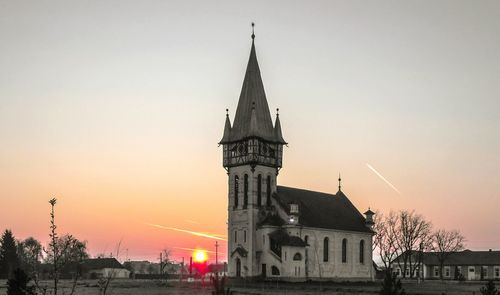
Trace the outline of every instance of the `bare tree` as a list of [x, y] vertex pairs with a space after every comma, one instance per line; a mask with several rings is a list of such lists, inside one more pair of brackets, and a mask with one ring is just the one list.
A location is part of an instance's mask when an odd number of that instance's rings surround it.
[[398, 224], [398, 215], [392, 210], [386, 217], [381, 213], [377, 212], [374, 217], [374, 225], [373, 229], [375, 232], [373, 243], [373, 251], [377, 251], [387, 271], [390, 271], [391, 266], [394, 261], [397, 257], [398, 250], [397, 235], [399, 231]]
[[170, 259], [171, 255], [171, 251], [169, 248], [165, 247], [160, 254], [160, 273], [161, 275], [166, 274], [168, 275], [168, 272], [166, 271], [169, 264], [171, 264], [171, 260]]
[[456, 252], [460, 251], [464, 249], [464, 245], [465, 239], [462, 235], [458, 230], [453, 230], [449, 231], [441, 229], [433, 233], [431, 242], [430, 246], [433, 252], [436, 256], [438, 260], [440, 269], [440, 278], [443, 279], [443, 267], [446, 260], [447, 259]]
[[398, 221], [399, 225], [394, 228], [397, 239], [396, 240], [399, 259], [398, 258], [398, 263], [403, 272], [403, 278], [406, 278], [406, 271], [408, 268], [410, 277], [413, 278], [415, 270], [419, 267], [419, 273], [421, 265], [417, 255], [430, 246], [432, 224], [423, 217], [423, 216], [412, 211], [403, 210], [399, 212]]
[[51, 206], [50, 221], [50, 227], [51, 231], [49, 235], [50, 238], [48, 254], [52, 254], [53, 258], [52, 264], [53, 268], [52, 272], [54, 283], [54, 290], [53, 295], [57, 295], [58, 287], [59, 276], [58, 261], [60, 255], [57, 241], [58, 239], [57, 233], [56, 231], [57, 227], [55, 223], [55, 207], [57, 200], [55, 197], [48, 201]]

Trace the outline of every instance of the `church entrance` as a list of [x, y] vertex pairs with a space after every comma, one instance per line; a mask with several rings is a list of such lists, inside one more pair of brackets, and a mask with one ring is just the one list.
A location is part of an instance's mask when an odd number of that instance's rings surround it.
[[241, 262], [239, 258], [237, 258], [236, 261], [236, 277], [241, 277]]

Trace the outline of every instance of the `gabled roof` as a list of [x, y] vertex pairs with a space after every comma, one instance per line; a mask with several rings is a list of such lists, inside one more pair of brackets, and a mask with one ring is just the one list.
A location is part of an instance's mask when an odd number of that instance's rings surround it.
[[231, 254], [231, 256], [232, 258], [235, 253], [239, 254], [239, 256], [243, 257], [247, 257], [248, 251], [241, 246], [238, 246]]
[[289, 204], [294, 203], [299, 205], [299, 212], [300, 216], [299, 223], [304, 226], [316, 228], [332, 229], [370, 233], [374, 232], [365, 225], [365, 219], [344, 194], [341, 190], [335, 194], [331, 194], [300, 189], [282, 186], [278, 186], [277, 191], [273, 196], [287, 213], [289, 210]]
[[123, 265], [118, 262], [115, 258], [95, 258], [93, 259], [86, 259], [82, 262], [82, 266], [87, 270], [92, 270], [108, 268], [119, 269], [123, 269], [124, 267]]
[[278, 243], [283, 246], [287, 246], [304, 247], [308, 245], [299, 237], [289, 235], [285, 230], [281, 229], [274, 231], [269, 234], [269, 237], [274, 240]]
[[258, 226], [268, 225], [273, 226], [281, 226], [285, 224], [286, 223], [281, 217], [276, 214], [270, 214], [266, 216], [258, 224]]

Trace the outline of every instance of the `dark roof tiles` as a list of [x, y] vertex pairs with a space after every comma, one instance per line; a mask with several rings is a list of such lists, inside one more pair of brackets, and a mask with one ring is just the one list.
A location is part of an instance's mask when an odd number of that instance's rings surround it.
[[304, 226], [316, 228], [333, 229], [358, 232], [373, 233], [373, 231], [365, 225], [365, 219], [349, 200], [341, 190], [336, 195], [318, 192], [282, 186], [277, 186], [277, 192], [274, 196], [286, 212], [289, 212], [289, 204], [294, 203], [299, 205], [299, 223]]

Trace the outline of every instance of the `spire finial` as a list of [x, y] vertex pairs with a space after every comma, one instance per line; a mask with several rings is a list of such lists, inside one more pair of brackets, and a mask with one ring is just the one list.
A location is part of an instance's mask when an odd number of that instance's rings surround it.
[[255, 23], [253, 22], [251, 23], [252, 29], [252, 34], [251, 37], [253, 41], [255, 38], [254, 29]]
[[255, 101], [253, 101], [252, 104], [252, 109], [255, 109]]
[[279, 108], [277, 108], [276, 111], [276, 115], [279, 116]]
[[340, 192], [341, 190], [341, 176], [339, 172], [339, 178], [338, 179], [339, 185], [338, 188]]
[[229, 111], [227, 107], [226, 110], [226, 116], [230, 115], [228, 113], [228, 111]]

